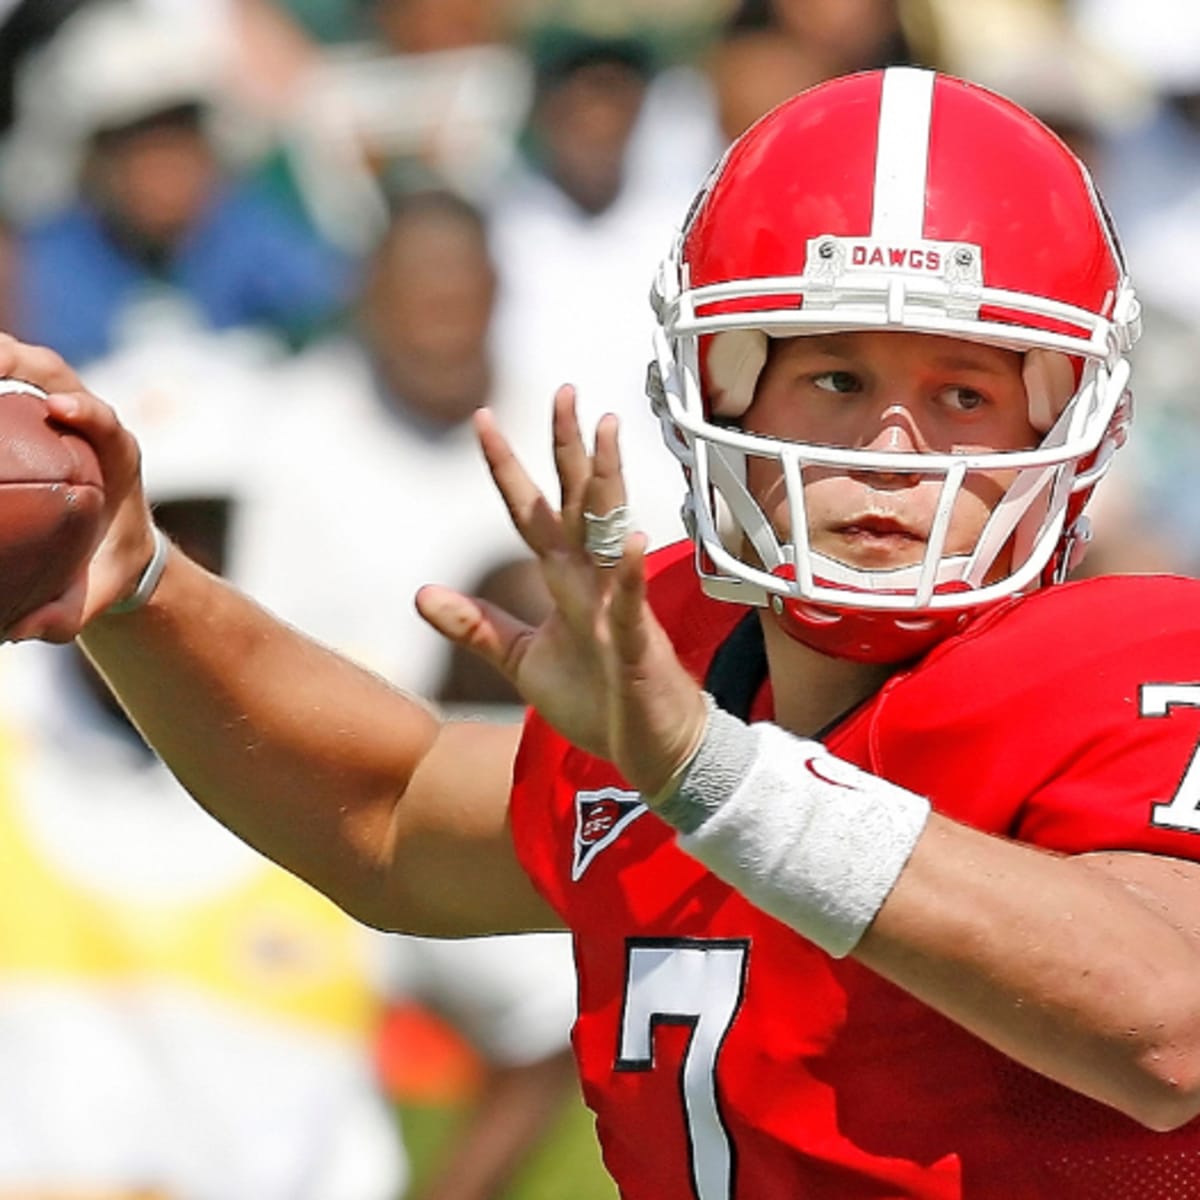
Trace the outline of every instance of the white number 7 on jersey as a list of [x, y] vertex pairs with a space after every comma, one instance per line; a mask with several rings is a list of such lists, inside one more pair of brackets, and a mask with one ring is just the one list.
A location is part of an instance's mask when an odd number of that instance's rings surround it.
[[692, 1182], [697, 1200], [727, 1200], [732, 1195], [733, 1153], [721, 1116], [716, 1091], [716, 1065], [721, 1046], [741, 1002], [748, 942], [730, 940], [645, 942], [629, 940], [625, 1000], [616, 1070], [649, 1070], [654, 1066], [653, 1031], [658, 1023], [689, 1024], [693, 1029], [682, 1064], [680, 1083], [685, 1112]]
[[[1200, 833], [1200, 746], [1193, 753], [1176, 793], [1169, 803], [1154, 805], [1151, 812], [1151, 823], [1156, 826]], [[1144, 684], [1139, 691], [1140, 714], [1145, 717], [1166, 717], [1173, 706], [1182, 705], [1200, 708], [1200, 684]]]

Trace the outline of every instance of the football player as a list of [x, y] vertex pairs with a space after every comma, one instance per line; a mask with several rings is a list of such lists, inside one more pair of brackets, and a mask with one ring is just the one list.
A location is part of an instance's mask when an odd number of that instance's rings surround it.
[[486, 413], [477, 429], [499, 492], [545, 575], [557, 607], [537, 629], [447, 589], [423, 588], [419, 608], [441, 632], [501, 665], [531, 706], [524, 729], [448, 722], [280, 624], [157, 538], [140, 495], [133, 441], [52, 355], [7, 343], [0, 366], [52, 389], [51, 412], [91, 437], [107, 470], [113, 525], [85, 580], [12, 635], [81, 639], [147, 737], [206, 808], [368, 923], [446, 935], [569, 926], [574, 932], [581, 993], [575, 1047], [608, 1166], [628, 1200], [1200, 1197], [1200, 583], [1165, 577], [1066, 580], [1088, 535], [1083, 505], [1126, 433], [1129, 363], [1140, 317], [1117, 240], [1084, 166], [1024, 110], [968, 82], [909, 68], [834, 79], [783, 104], [735, 142], [702, 191], [652, 289], [658, 327], [649, 391], [685, 480], [691, 540], [652, 554], [626, 525], [615, 421], [605, 418], [587, 448], [566, 387], [556, 396], [553, 438], [562, 496], [553, 504], [536, 490]]

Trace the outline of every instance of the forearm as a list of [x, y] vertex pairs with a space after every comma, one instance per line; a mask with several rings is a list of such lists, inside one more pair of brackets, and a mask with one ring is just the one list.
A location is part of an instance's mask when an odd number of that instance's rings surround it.
[[95, 620], [86, 629], [80, 641], [151, 744], [200, 803], [243, 838], [354, 911], [368, 910], [385, 881], [394, 806], [412, 773], [437, 736], [438, 722], [427, 710], [367, 672], [308, 640], [176, 551], [151, 602], [135, 613]]
[[748, 727], [725, 714], [713, 711], [697, 753], [669, 790], [650, 801], [681, 833], [680, 844], [762, 908], [836, 956], [851, 954], [1012, 1057], [1153, 1126], [1171, 1124], [1200, 1110], [1200, 1017], [1193, 999], [1200, 986], [1200, 944], [1194, 927], [1200, 876], [1195, 865], [1129, 853], [1066, 858], [975, 831], [930, 813], [928, 802], [829, 755], [821, 746], [768, 725]]
[[[1163, 876], [1175, 872], [1181, 889], [1195, 889], [1188, 866], [1129, 854], [1064, 858], [980, 833], [934, 815], [895, 886], [854, 952], [861, 961], [1022, 1063], [1153, 1126], [1170, 1126], [1194, 1114], [1200, 1101], [1200, 1015], [1194, 1002], [1200, 974], [1196, 936], [1162, 898]], [[1137, 868], [1153, 881], [1148, 889], [1121, 879], [1113, 871], [1132, 876]]]

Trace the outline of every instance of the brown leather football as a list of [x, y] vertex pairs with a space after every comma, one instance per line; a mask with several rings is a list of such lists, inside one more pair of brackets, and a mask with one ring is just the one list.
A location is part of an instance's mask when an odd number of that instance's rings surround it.
[[94, 549], [100, 536], [104, 498], [102, 475], [94, 451], [83, 438], [50, 421], [43, 398], [31, 391], [11, 390], [21, 385], [11, 379], [0, 381], [0, 632], [5, 631], [21, 618], [60, 595]]

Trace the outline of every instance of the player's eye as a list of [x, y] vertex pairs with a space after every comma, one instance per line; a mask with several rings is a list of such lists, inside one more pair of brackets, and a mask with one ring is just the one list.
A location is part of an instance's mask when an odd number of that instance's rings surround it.
[[862, 390], [862, 385], [858, 376], [851, 372], [840, 370], [833, 370], [818, 374], [812, 377], [813, 384], [819, 389], [840, 394], [851, 394]]
[[944, 389], [940, 394], [940, 398], [947, 407], [958, 412], [975, 412], [987, 404], [987, 397], [982, 393], [971, 388], [955, 386]]

